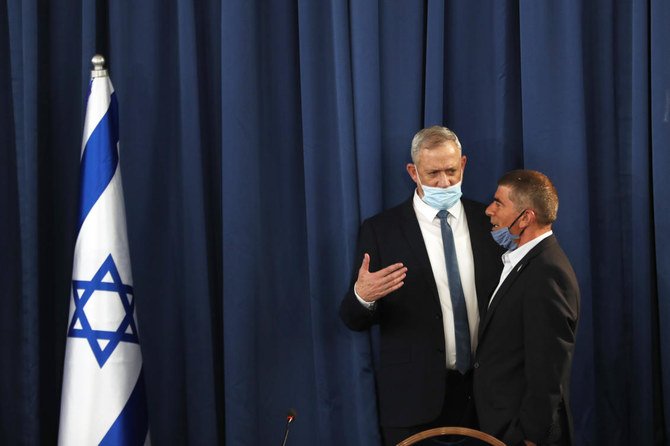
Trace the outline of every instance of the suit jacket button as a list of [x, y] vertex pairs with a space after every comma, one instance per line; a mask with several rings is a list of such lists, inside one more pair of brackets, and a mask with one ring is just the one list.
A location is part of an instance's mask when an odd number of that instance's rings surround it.
[[475, 362], [473, 366], [475, 369], [479, 368], [479, 362]]

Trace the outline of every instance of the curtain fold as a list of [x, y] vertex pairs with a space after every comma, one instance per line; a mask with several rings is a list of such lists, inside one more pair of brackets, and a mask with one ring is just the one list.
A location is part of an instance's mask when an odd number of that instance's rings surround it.
[[651, 210], [653, 214], [653, 236], [654, 268], [651, 273], [655, 276], [656, 297], [652, 293], [650, 307], [659, 312], [652, 320], [652, 338], [656, 346], [652, 369], [659, 375], [654, 380], [654, 407], [664, 407], [663, 413], [654, 410], [654, 440], [658, 442], [670, 439], [670, 343], [666, 340], [670, 339], [670, 280], [667, 273], [670, 269], [670, 254], [666, 248], [670, 245], [670, 203], [666, 198], [670, 188], [670, 178], [667, 174], [667, 169], [670, 164], [670, 80], [670, 60], [667, 56], [670, 52], [670, 30], [665, 24], [670, 23], [670, 3], [656, 0], [651, 2], [650, 19], [650, 68], [651, 157], [652, 174], [651, 189]]
[[491, 2], [491, 7], [483, 10], [474, 9], [465, 2], [448, 2], [444, 18], [445, 36], [445, 53], [431, 56], [444, 58], [444, 101], [443, 122], [458, 134], [468, 161], [463, 181], [463, 191], [466, 196], [488, 203], [495, 191], [496, 183], [502, 172], [521, 166], [523, 162], [522, 116], [522, 82], [519, 57], [520, 47], [519, 6], [514, 2]]
[[[85, 19], [83, 9], [63, 10], [44, 2], [11, 0], [4, 3], [8, 26], [1, 28], [9, 39], [2, 51], [3, 65], [12, 78], [3, 79], [3, 89], [11, 94], [11, 101], [3, 104], [3, 110], [13, 118], [2, 123], [1, 135], [14, 135], [13, 141], [2, 149], [15, 151], [10, 159], [15, 161], [2, 166], [16, 169], [7, 179], [17, 178], [16, 201], [18, 208], [1, 208], [0, 215], [9, 222], [16, 217], [20, 224], [19, 233], [13, 235], [11, 252], [17, 253], [10, 263], [17, 269], [15, 278], [21, 285], [3, 301], [13, 302], [6, 309], [9, 323], [6, 327], [13, 335], [3, 338], [3, 342], [14, 343], [15, 354], [4, 361], [2, 373], [19, 378], [13, 383], [17, 398], [13, 402], [16, 421], [6, 433], [11, 443], [38, 444], [51, 441], [57, 436], [59, 403], [65, 335], [74, 232], [78, 162], [81, 143], [81, 125], [70, 126], [71, 118], [80, 124], [83, 108], [82, 99], [86, 90], [81, 52], [81, 40], [92, 41], [92, 36], [82, 24]], [[60, 143], [71, 144], [72, 151], [59, 153]], [[7, 268], [9, 264], [3, 261], [2, 267]]]
[[[627, 210], [631, 213], [630, 221], [631, 237], [626, 242], [626, 253], [634, 260], [630, 277], [626, 283], [635, 299], [626, 303], [625, 308], [631, 319], [624, 326], [627, 334], [646, 348], [631, 347], [627, 352], [626, 363], [634, 365], [627, 379], [626, 395], [631, 406], [636, 407], [636, 411], [630, 413], [627, 421], [629, 433], [643, 443], [651, 444], [653, 437], [652, 425], [643, 421], [653, 419], [653, 409], [650, 399], [653, 389], [652, 353], [656, 340], [652, 339], [652, 303], [658, 298], [653, 279], [654, 274], [653, 217], [651, 206], [652, 195], [651, 155], [652, 149], [649, 131], [651, 123], [649, 90], [650, 92], [651, 61], [649, 57], [651, 27], [650, 21], [651, 5], [647, 4], [631, 10], [631, 48], [632, 58], [630, 67], [631, 105], [630, 119], [624, 123], [630, 126], [629, 150], [624, 159], [629, 161], [631, 185], [629, 194], [626, 198]], [[622, 412], [627, 410], [623, 405]]]
[[108, 20], [110, 30], [125, 29], [124, 33], [110, 33], [109, 70], [119, 98], [121, 161], [123, 165], [129, 241], [134, 270], [137, 314], [143, 351], [151, 437], [156, 444], [218, 444], [224, 436], [222, 330], [221, 223], [222, 219], [221, 186], [220, 73], [220, 3], [215, 1], [130, 4], [110, 1]]
[[38, 0], [0, 2], [0, 84], [0, 277], [3, 283], [0, 352], [6, 360], [0, 364], [0, 440], [4, 444], [50, 444], [57, 438], [59, 400], [75, 227], [81, 133], [91, 57], [97, 51], [104, 54], [119, 99], [121, 151], [129, 239], [146, 378], [151, 432], [154, 444], [254, 445], [281, 441], [288, 409], [296, 409], [289, 444], [379, 444], [374, 374], [377, 333], [351, 333], [337, 318], [338, 304], [361, 261], [353, 256], [360, 221], [409, 198], [414, 188], [406, 172], [412, 135], [423, 126], [443, 123], [458, 133], [468, 160], [463, 184], [464, 195], [487, 203], [504, 171], [522, 167], [544, 171], [556, 184], [561, 201], [556, 233], [576, 269], [582, 293], [581, 316], [572, 377], [572, 404], [578, 445], [662, 444], [670, 438], [670, 281], [668, 178], [670, 135], [670, 5], [660, 0], [633, 2], [438, 1], [392, 2], [258, 0], [111, 2], [77, 2], [69, 7]]
[[310, 334], [315, 388], [314, 427], [324, 437], [344, 444], [353, 443], [352, 432], [341, 428], [347, 425], [345, 404], [350, 400], [349, 381], [340, 373], [333, 373], [345, 360], [346, 345], [339, 343], [337, 334], [343, 331], [335, 318], [329, 316], [337, 313], [337, 290], [342, 288], [342, 275], [332, 273], [344, 270], [347, 263], [345, 247], [335, 245], [330, 235], [342, 236], [345, 222], [343, 205], [355, 197], [357, 190], [355, 179], [353, 99], [352, 95], [349, 8], [345, 2], [322, 3], [303, 1], [298, 6], [299, 55], [302, 133], [302, 153], [304, 184], [304, 224], [306, 228], [306, 246], [307, 288], [303, 290], [305, 309], [310, 320]]
[[[0, 223], [0, 267], [0, 281], [3, 285], [0, 299], [4, 305], [0, 315], [0, 357], [5, 358], [17, 358], [21, 364], [22, 346], [15, 342], [6, 342], [21, 324], [14, 321], [15, 317], [20, 314], [22, 289], [21, 260], [20, 239], [20, 229], [17, 168], [15, 145], [12, 87], [10, 65], [0, 61], [0, 209], [3, 213]], [[22, 382], [23, 378], [21, 373], [22, 367], [2, 368], [0, 379], [0, 393], [3, 397], [0, 401], [0, 438], [9, 438], [9, 433], [29, 418], [30, 414], [23, 405], [16, 406], [15, 402], [21, 400], [24, 387], [16, 384]], [[9, 54], [8, 12], [6, 3], [0, 3], [0, 53]]]
[[[39, 380], [38, 348], [39, 344], [34, 328], [38, 326], [38, 312], [28, 310], [37, 305], [37, 281], [30, 278], [37, 277], [37, 259], [35, 253], [37, 245], [37, 212], [35, 200], [37, 187], [36, 137], [37, 111], [34, 105], [37, 99], [37, 74], [34, 64], [28, 63], [36, 58], [37, 42], [30, 38], [37, 26], [36, 2], [6, 2], [8, 27], [7, 32], [9, 56], [5, 61], [10, 70], [7, 82], [3, 87], [9, 94], [3, 106], [11, 106], [13, 119], [3, 122], [3, 135], [14, 135], [15, 147], [20, 148], [9, 160], [15, 159], [18, 185], [15, 198], [18, 208], [3, 209], [3, 215], [18, 215], [19, 225], [19, 243], [13, 250], [20, 253], [17, 257], [21, 264], [17, 270], [19, 287], [14, 291], [21, 293], [19, 298], [12, 296], [7, 300], [14, 303], [12, 310], [15, 322], [7, 326], [8, 330], [19, 333], [21, 341], [17, 346], [10, 343], [7, 348], [16, 349], [18, 368], [7, 370], [7, 375], [19, 379], [20, 385], [14, 392], [19, 401], [16, 420], [12, 420], [13, 427], [18, 426], [22, 436], [33, 445], [39, 442], [40, 431], [31, 430], [29, 426], [39, 424], [39, 411], [38, 392], [34, 390]], [[9, 439], [12, 431], [9, 427], [4, 433]], [[26, 76], [22, 75], [27, 64]]]

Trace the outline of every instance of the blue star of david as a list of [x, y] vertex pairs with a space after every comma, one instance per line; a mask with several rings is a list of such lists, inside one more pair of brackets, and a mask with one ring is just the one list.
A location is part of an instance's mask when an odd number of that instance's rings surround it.
[[[90, 281], [80, 280], [72, 280], [72, 286], [75, 308], [68, 332], [69, 337], [87, 339], [90, 346], [101, 369], [121, 341], [139, 344], [134, 318], [134, 300], [129, 300], [129, 295], [134, 295], [131, 285], [123, 284], [111, 253], [103, 263]], [[115, 331], [95, 330], [91, 327], [84, 308], [86, 304], [96, 291], [107, 291], [114, 292], [122, 302], [125, 314], [119, 326]], [[97, 340], [108, 340], [107, 344], [102, 348]], [[112, 282], [102, 282], [107, 274], [112, 278]], [[76, 321], [80, 322], [81, 328], [75, 328]]]

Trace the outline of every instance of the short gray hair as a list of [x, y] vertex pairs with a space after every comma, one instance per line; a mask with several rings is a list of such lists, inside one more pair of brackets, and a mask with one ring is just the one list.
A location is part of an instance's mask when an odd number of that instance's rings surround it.
[[431, 127], [425, 128], [416, 133], [412, 141], [411, 154], [412, 162], [416, 164], [416, 163], [420, 150], [425, 149], [430, 149], [436, 146], [441, 145], [447, 141], [454, 141], [459, 149], [462, 150], [461, 144], [456, 134], [451, 130], [442, 126], [433, 126]]

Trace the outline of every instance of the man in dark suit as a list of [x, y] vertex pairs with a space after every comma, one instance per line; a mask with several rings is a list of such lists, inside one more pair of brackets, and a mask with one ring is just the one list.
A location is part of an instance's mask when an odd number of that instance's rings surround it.
[[486, 211], [493, 226], [493, 236], [507, 251], [503, 256], [503, 269], [498, 286], [492, 295], [487, 311], [479, 326], [479, 342], [474, 365], [474, 395], [481, 430], [502, 439], [507, 445], [572, 445], [572, 425], [569, 407], [569, 380], [579, 309], [579, 290], [574, 270], [550, 229], [557, 216], [558, 197], [554, 186], [546, 176], [536, 171], [518, 170], [507, 173], [499, 180], [494, 199]]
[[378, 323], [380, 327], [380, 363], [377, 372], [377, 391], [384, 444], [392, 445], [421, 430], [441, 425], [474, 425], [476, 420], [471, 398], [472, 353], [476, 346], [480, 311], [484, 309], [501, 269], [500, 250], [491, 238], [484, 205], [461, 198], [460, 186], [466, 162], [456, 135], [447, 128], [436, 126], [418, 131], [412, 142], [412, 163], [407, 165], [407, 171], [417, 186], [413, 197], [400, 205], [366, 220], [359, 232], [358, 255], [362, 262], [340, 307], [340, 316], [349, 328], [360, 332]]

